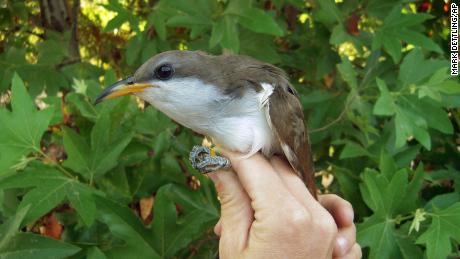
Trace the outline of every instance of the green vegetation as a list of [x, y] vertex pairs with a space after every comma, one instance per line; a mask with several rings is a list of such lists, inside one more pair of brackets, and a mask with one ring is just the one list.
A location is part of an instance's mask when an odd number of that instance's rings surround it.
[[286, 70], [301, 96], [311, 135], [317, 171], [317, 183], [323, 193], [337, 193], [351, 202], [355, 208], [359, 242], [367, 258], [458, 258], [460, 238], [460, 86], [458, 79], [449, 77], [449, 5], [442, 1], [360, 0], [283, 0], [261, 1], [231, 0], [88, 1], [84, 0], [48, 1], [0, 1], [0, 258], [216, 258], [218, 241], [211, 229], [219, 218], [219, 205], [213, 185], [209, 180], [192, 169], [187, 159], [192, 146], [203, 139], [152, 108], [129, 96], [93, 106], [94, 97], [105, 87], [117, 79], [129, 75], [143, 62], [156, 53], [172, 49], [204, 50], [215, 54], [230, 52], [245, 54], [277, 65]]

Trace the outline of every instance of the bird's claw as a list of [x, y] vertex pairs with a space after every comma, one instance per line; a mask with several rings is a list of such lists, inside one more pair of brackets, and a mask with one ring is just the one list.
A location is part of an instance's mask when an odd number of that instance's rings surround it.
[[224, 168], [225, 169], [231, 167], [231, 162], [226, 158], [221, 156], [215, 155], [211, 155], [214, 153], [208, 147], [200, 146], [194, 146], [191, 152], [190, 151], [189, 159], [193, 167], [199, 171], [204, 174], [216, 171], [216, 170]]

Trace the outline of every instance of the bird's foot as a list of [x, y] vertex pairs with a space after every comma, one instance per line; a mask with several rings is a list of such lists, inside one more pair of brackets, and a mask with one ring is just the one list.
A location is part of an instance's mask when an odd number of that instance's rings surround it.
[[204, 174], [216, 171], [216, 170], [224, 168], [225, 169], [231, 167], [231, 163], [227, 158], [220, 156], [216, 155], [214, 149], [202, 146], [194, 146], [191, 152], [190, 151], [189, 159], [193, 167], [199, 171]]

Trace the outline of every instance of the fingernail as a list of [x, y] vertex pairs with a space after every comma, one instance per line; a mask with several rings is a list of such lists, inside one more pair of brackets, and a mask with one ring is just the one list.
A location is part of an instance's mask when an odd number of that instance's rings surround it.
[[339, 235], [336, 240], [337, 246], [338, 246], [340, 251], [342, 255], [345, 251], [346, 253], [347, 245], [348, 242], [346, 238], [340, 235]]

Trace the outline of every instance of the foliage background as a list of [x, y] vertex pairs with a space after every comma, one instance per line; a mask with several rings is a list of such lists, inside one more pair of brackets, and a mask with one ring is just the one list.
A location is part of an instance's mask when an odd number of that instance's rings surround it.
[[216, 258], [218, 240], [211, 231], [220, 214], [215, 191], [209, 180], [192, 169], [187, 160], [189, 148], [201, 142], [201, 137], [176, 124], [154, 109], [130, 97], [93, 105], [94, 98], [103, 88], [119, 78], [128, 76], [144, 61], [156, 53], [171, 49], [203, 50], [217, 54], [225, 51], [244, 54], [275, 64], [286, 70], [300, 93], [310, 130], [316, 164], [318, 185], [324, 193], [337, 193], [350, 201], [355, 208], [359, 242], [366, 258], [457, 258], [460, 239], [460, 135], [460, 86], [457, 78], [449, 77], [449, 3], [442, 1], [378, 0], [283, 0], [261, 1], [231, 0], [147, 0], [102, 1], [70, 0], [13, 1], [3, 0], [0, 4], [0, 248], [0, 258], [134, 258]]

